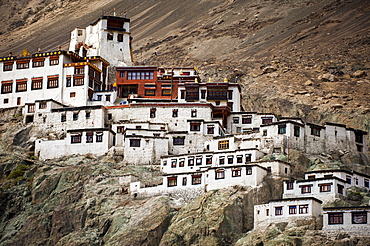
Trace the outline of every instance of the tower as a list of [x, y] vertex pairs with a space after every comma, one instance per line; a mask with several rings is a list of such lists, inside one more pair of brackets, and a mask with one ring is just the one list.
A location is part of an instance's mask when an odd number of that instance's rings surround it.
[[104, 15], [96, 21], [85, 28], [75, 28], [71, 33], [71, 37], [69, 50], [78, 53], [81, 57], [92, 56], [100, 56], [107, 60], [112, 67], [121, 66], [128, 66], [132, 63], [131, 40], [130, 31], [129, 29], [130, 19], [124, 17], [114, 16], [108, 16]]

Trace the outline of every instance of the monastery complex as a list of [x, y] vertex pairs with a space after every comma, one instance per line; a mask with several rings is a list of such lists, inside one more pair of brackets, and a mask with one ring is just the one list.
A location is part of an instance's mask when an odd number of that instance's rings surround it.
[[[255, 228], [274, 222], [315, 219], [321, 223], [323, 229], [329, 231], [345, 230], [365, 234], [370, 231], [370, 207], [334, 208], [324, 208], [326, 203], [346, 196], [346, 189], [353, 186], [369, 190], [369, 176], [352, 171], [340, 170], [307, 171], [304, 181], [292, 179], [292, 165], [288, 162], [263, 160], [265, 156], [289, 155], [289, 150], [297, 150], [309, 154], [329, 154], [333, 152], [354, 153], [366, 158], [368, 152], [366, 138], [367, 132], [328, 122], [323, 125], [307, 123], [299, 118], [282, 117], [275, 114], [243, 111], [241, 104], [241, 88], [239, 84], [227, 81], [201, 80], [196, 69], [191, 67], [178, 67], [132, 66], [131, 38], [128, 18], [114, 16], [103, 16], [84, 29], [78, 28], [72, 31], [69, 49], [29, 54], [26, 50], [19, 56], [10, 55], [0, 58], [1, 80], [0, 108], [23, 107], [24, 123], [40, 129], [44, 136], [35, 140], [35, 155], [41, 160], [59, 158], [64, 156], [93, 154], [98, 155], [112, 154], [122, 156], [124, 165], [159, 165], [163, 174], [162, 184], [150, 187], [138, 181], [130, 183], [130, 195], [138, 198], [162, 194], [185, 195], [192, 198], [211, 190], [234, 186], [258, 187], [267, 176], [284, 177], [283, 198], [255, 206]], [[114, 71], [113, 79], [109, 79], [110, 71]]]

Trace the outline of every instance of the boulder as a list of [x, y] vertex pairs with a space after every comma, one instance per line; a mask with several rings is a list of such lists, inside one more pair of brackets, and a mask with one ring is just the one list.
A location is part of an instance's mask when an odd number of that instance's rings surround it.
[[276, 67], [272, 66], [268, 66], [264, 68], [263, 69], [263, 74], [271, 73], [276, 71], [278, 69]]
[[362, 70], [357, 70], [357, 71], [353, 73], [353, 76], [358, 78], [366, 76], [366, 71]]
[[326, 81], [334, 82], [338, 80], [337, 79], [335, 75], [328, 73], [321, 75], [318, 77], [319, 80], [327, 82]]

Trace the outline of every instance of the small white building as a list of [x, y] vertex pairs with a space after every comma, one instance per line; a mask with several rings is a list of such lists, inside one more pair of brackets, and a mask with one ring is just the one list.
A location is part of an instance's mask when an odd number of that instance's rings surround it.
[[283, 198], [311, 197], [315, 197], [321, 200], [325, 203], [333, 201], [338, 198], [344, 198], [346, 195], [346, 189], [352, 186], [355, 186], [368, 189], [369, 191], [369, 181], [370, 177], [364, 174], [356, 172], [352, 172], [345, 170], [319, 170], [315, 171], [307, 172], [304, 180], [288, 180], [284, 181], [284, 185]]
[[328, 233], [348, 233], [354, 236], [363, 236], [370, 237], [370, 222], [369, 218], [370, 214], [370, 206], [361, 206], [359, 207], [331, 207], [323, 208], [323, 226], [322, 230]]
[[313, 197], [305, 197], [303, 198], [291, 198], [275, 200], [271, 200], [268, 204], [254, 205], [254, 229], [258, 228], [265, 227], [272, 223], [289, 222], [301, 222], [308, 221], [311, 225], [313, 219], [316, 229], [321, 229], [321, 222], [322, 209], [321, 207], [322, 201], [319, 200]]
[[98, 155], [103, 155], [114, 145], [115, 137], [115, 133], [110, 130], [106, 128], [96, 128], [88, 129], [80, 129], [68, 130], [65, 138], [61, 140], [57, 140], [37, 139], [35, 142], [35, 154], [39, 159], [44, 160], [58, 158], [65, 156], [74, 155], [84, 155], [89, 154]]

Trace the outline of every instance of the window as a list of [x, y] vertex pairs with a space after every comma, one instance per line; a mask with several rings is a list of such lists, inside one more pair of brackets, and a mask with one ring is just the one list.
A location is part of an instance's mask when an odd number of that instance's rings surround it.
[[352, 177], [348, 175], [346, 177], [346, 182], [349, 184], [351, 184]]
[[58, 86], [58, 78], [48, 78], [48, 83], [47, 88], [57, 88]]
[[180, 94], [181, 99], [185, 99], [185, 92], [186, 91], [182, 90], [181, 89]]
[[102, 101], [102, 95], [97, 95], [97, 101]]
[[237, 163], [242, 163], [243, 161], [243, 156], [241, 155], [239, 155], [236, 157]]
[[206, 156], [206, 164], [208, 165], [212, 164], [212, 156]]
[[17, 81], [16, 84], [16, 92], [20, 92], [27, 91], [27, 82], [23, 80], [21, 81]]
[[198, 110], [195, 109], [191, 110], [191, 117], [197, 117], [197, 111]]
[[145, 96], [155, 96], [155, 89], [145, 89]]
[[308, 204], [304, 204], [306, 205], [299, 205], [299, 214], [307, 214], [308, 212]]
[[85, 111], [85, 118], [90, 118], [91, 116], [91, 112], [89, 111]]
[[183, 158], [182, 157], [179, 161], [179, 167], [184, 167], [185, 165], [185, 159]]
[[107, 40], [113, 40], [113, 33], [107, 33]]
[[315, 179], [315, 175], [308, 175], [308, 179]]
[[29, 60], [28, 62], [22, 63], [17, 63], [17, 69], [25, 69], [29, 68]]
[[252, 157], [251, 159], [252, 155], [253, 154], [245, 154], [245, 163], [249, 163], [252, 161]]
[[266, 209], [266, 216], [269, 216], [269, 209]]
[[50, 66], [57, 65], [59, 64], [59, 58], [55, 59], [50, 58]]
[[297, 214], [297, 206], [295, 205], [291, 205], [293, 206], [289, 206], [289, 214]]
[[154, 78], [154, 72], [152, 71], [150, 72], [128, 72], [127, 75], [127, 79], [130, 80], [153, 80]]
[[200, 127], [201, 123], [197, 123], [193, 122], [194, 123], [190, 123], [190, 131], [200, 131]]
[[84, 66], [76, 66], [74, 70], [75, 70], [75, 74], [83, 75], [84, 73], [84, 69], [85, 71]]
[[364, 179], [364, 186], [367, 188], [369, 188], [369, 180], [368, 179]]
[[233, 96], [233, 91], [229, 90], [228, 93], [228, 100], [232, 100]]
[[219, 169], [215, 171], [215, 178], [216, 180], [220, 179], [224, 179], [225, 177], [225, 171], [223, 169]]
[[176, 168], [177, 166], [177, 159], [172, 159], [171, 162], [171, 168]]
[[243, 115], [242, 118], [242, 124], [251, 124], [252, 122], [252, 116], [250, 115]]
[[219, 156], [219, 164], [221, 165], [225, 164], [225, 157], [221, 156], [220, 158]]
[[5, 63], [4, 61], [3, 71], [12, 71], [13, 67], [13, 62]]
[[173, 177], [167, 177], [167, 186], [170, 187], [177, 186], [177, 176]]
[[320, 131], [321, 129], [320, 128], [311, 126], [311, 135], [320, 137]]
[[267, 172], [270, 173], [271, 173], [271, 166], [268, 166], [267, 168]]
[[123, 133], [124, 131], [124, 126], [117, 126], [117, 133]]
[[300, 137], [300, 127], [298, 126], [294, 126], [294, 136], [296, 137]]
[[7, 98], [5, 98], [3, 102], [4, 104], [8, 104], [9, 103], [9, 99]]
[[235, 124], [239, 124], [239, 117], [233, 117], [233, 123]]
[[228, 164], [233, 164], [234, 160], [234, 157], [232, 156], [228, 156]]
[[185, 136], [179, 136], [177, 137], [173, 137], [173, 145], [184, 145]]
[[319, 184], [320, 190], [320, 192], [330, 192], [331, 190], [331, 184]]
[[108, 117], [107, 116], [108, 120], [112, 120], [113, 115], [111, 113], [107, 115]]
[[151, 108], [150, 111], [150, 118], [155, 118], [156, 116], [156, 108]]
[[200, 156], [196, 157], [196, 165], [202, 165], [202, 158], [203, 157]]
[[130, 147], [140, 147], [140, 139], [130, 139]]
[[269, 124], [273, 122], [273, 117], [261, 117], [262, 121], [262, 124]]
[[138, 125], [134, 128], [139, 129], [143, 128], [139, 125]]
[[246, 175], [252, 175], [252, 167], [246, 167]]
[[77, 121], [78, 119], [79, 113], [73, 113], [73, 121]]
[[119, 76], [120, 78], [124, 78], [125, 71], [124, 73], [124, 71], [120, 71], [120, 75]]
[[352, 212], [352, 224], [367, 224], [367, 211], [362, 211], [360, 212]]
[[62, 114], [61, 117], [61, 122], [66, 122], [66, 114]]
[[45, 102], [40, 102], [39, 105], [39, 109], [46, 109], [47, 107], [47, 103]]
[[286, 134], [286, 124], [282, 124], [284, 125], [278, 125], [278, 134]]
[[102, 142], [103, 140], [103, 133], [99, 132], [97, 132], [96, 135], [96, 142]]
[[311, 193], [311, 185], [303, 185], [305, 186], [301, 186], [301, 191], [302, 195], [304, 193]]
[[201, 183], [201, 176], [203, 175], [199, 174], [197, 175], [192, 175], [192, 185], [202, 184]]
[[117, 37], [117, 41], [119, 42], [123, 42], [123, 34], [118, 34]]
[[343, 224], [343, 213], [341, 212], [337, 212], [339, 213], [328, 213], [328, 217], [329, 225], [334, 224]]
[[2, 94], [11, 93], [12, 91], [12, 82], [2, 82], [2, 86], [1, 91]]
[[275, 216], [279, 216], [283, 215], [283, 207], [275, 207]]
[[267, 136], [267, 130], [263, 130], [263, 136]]
[[293, 190], [294, 188], [294, 181], [288, 181], [286, 182], [287, 188], [287, 190]]
[[111, 95], [106, 95], [105, 98], [106, 101], [110, 101], [111, 99]]
[[241, 169], [239, 168], [237, 169], [233, 169], [232, 172], [232, 177], [240, 177], [241, 175]]
[[187, 185], [187, 177], [183, 177], [182, 181], [182, 185], [185, 186]]
[[32, 78], [31, 89], [31, 90], [35, 90], [42, 89], [43, 78], [42, 77], [40, 78]]
[[28, 105], [28, 113], [34, 113], [36, 108], [35, 104], [32, 104]]
[[201, 90], [201, 99], [205, 99], [206, 97], [206, 90]]
[[75, 92], [71, 92], [70, 94], [70, 98], [72, 98], [76, 97], [76, 93]]
[[44, 60], [40, 61], [42, 60], [38, 61], [33, 61], [33, 67], [43, 67], [44, 65]]
[[71, 87], [71, 77], [67, 77], [66, 80], [66, 87]]
[[74, 78], [73, 86], [74, 85], [75, 86], [79, 86], [84, 85], [84, 78], [83, 77], [81, 78]]
[[81, 143], [81, 134], [73, 134], [75, 135], [71, 135], [71, 143]]
[[207, 128], [207, 134], [214, 134], [214, 126], [212, 125], [208, 125]]
[[178, 109], [173, 109], [172, 112], [172, 117], [178, 117]]
[[86, 143], [92, 143], [93, 141], [93, 133], [86, 133]]
[[171, 96], [171, 89], [162, 89], [162, 96]]
[[188, 166], [194, 166], [194, 157], [189, 157], [188, 160]]
[[21, 97], [17, 97], [17, 105], [21, 105]]
[[166, 166], [167, 165], [167, 161], [165, 159], [163, 162], [163, 166]]
[[218, 148], [219, 150], [224, 149], [228, 149], [229, 147], [229, 140], [222, 140], [218, 142]]
[[344, 187], [345, 186], [339, 184], [337, 185], [338, 193], [343, 195]]
[[360, 132], [355, 132], [355, 142], [357, 143], [361, 143], [362, 145], [363, 141], [363, 134]]

